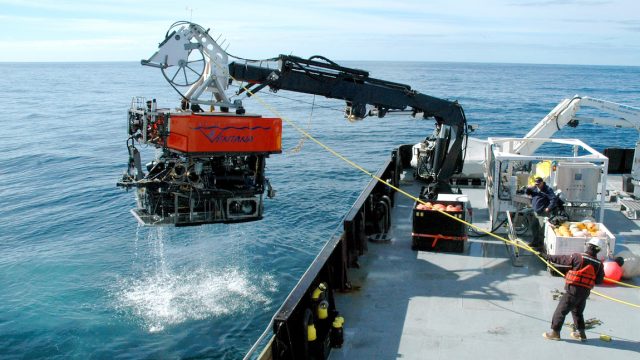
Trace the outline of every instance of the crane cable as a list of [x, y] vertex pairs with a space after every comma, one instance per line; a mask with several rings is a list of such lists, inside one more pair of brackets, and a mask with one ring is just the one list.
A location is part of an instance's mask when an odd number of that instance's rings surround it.
[[[426, 202], [389, 183], [336, 151], [327, 145], [317, 139], [295, 123], [281, 114], [272, 106], [254, 93], [249, 88], [244, 87], [245, 91], [250, 94], [262, 104], [266, 108], [278, 117], [282, 119], [300, 133], [330, 153], [356, 169], [388, 187], [413, 200], [422, 204], [426, 205]], [[509, 240], [456, 217], [444, 211], [439, 210], [435, 210], [446, 216], [462, 223], [472, 228], [495, 238], [499, 240], [530, 252], [535, 255], [554, 271], [561, 275], [563, 274], [550, 263], [541, 257], [539, 252], [535, 250], [526, 244], [522, 245], [515, 241]], [[628, 302], [608, 296], [596, 291], [590, 291], [597, 295], [613, 301], [640, 309], [640, 305]], [[640, 287], [615, 281], [611, 278], [606, 280], [634, 288], [640, 288]], [[233, 76], [229, 75], [232, 80], [238, 82]]]
[[[303, 146], [306, 136], [302, 135], [300, 138], [297, 145], [291, 149], [290, 148], [289, 153], [296, 153], [300, 152]], [[313, 116], [313, 114], [315, 106], [315, 94], [313, 97], [313, 101], [310, 112], [307, 127], [307, 129], [310, 129]]]

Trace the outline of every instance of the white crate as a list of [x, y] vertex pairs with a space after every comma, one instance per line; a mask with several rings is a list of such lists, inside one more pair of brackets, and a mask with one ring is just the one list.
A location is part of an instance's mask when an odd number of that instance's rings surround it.
[[[585, 249], [585, 243], [592, 237], [569, 237], [559, 236], [555, 234], [553, 227], [549, 222], [545, 222], [545, 246], [547, 254], [552, 255], [569, 255], [573, 253], [582, 253]], [[612, 258], [615, 250], [615, 236], [601, 223], [597, 223], [598, 229], [606, 234], [602, 239], [604, 239], [606, 246], [598, 253], [598, 257], [601, 261], [607, 258]]]

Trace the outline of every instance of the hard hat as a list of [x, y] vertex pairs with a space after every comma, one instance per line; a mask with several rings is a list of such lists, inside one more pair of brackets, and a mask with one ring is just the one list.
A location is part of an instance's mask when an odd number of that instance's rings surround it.
[[604, 244], [604, 240], [597, 237], [592, 237], [588, 242], [587, 240], [587, 245], [589, 245], [595, 247], [598, 251], [602, 248]]

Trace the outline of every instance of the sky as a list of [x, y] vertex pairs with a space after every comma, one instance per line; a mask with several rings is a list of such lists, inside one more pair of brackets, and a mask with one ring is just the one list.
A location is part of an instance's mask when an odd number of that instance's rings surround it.
[[621, 65], [640, 66], [640, 0], [401, 0], [239, 0], [174, 1], [158, 0], [114, 0], [108, 1], [44, 0], [0, 0], [0, 62], [137, 61], [151, 57], [172, 22], [187, 19], [210, 29], [214, 39], [219, 38], [229, 53], [243, 58], [262, 59], [284, 54], [301, 56], [322, 55], [334, 60], [429, 61], [562, 64]]

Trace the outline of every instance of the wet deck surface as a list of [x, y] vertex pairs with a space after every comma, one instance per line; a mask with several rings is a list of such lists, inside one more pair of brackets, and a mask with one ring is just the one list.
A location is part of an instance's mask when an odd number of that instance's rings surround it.
[[[361, 257], [360, 268], [349, 272], [355, 291], [335, 296], [337, 308], [345, 316], [344, 346], [331, 352], [331, 359], [518, 359], [565, 358], [640, 359], [640, 309], [617, 303], [591, 294], [585, 313], [585, 319], [596, 318], [603, 323], [587, 331], [588, 341], [584, 343], [569, 339], [569, 327], [563, 328], [561, 342], [542, 339], [541, 334], [549, 329], [550, 320], [557, 303], [553, 296], [554, 291], [563, 291], [563, 279], [549, 275], [545, 265], [534, 256], [526, 253], [521, 254], [522, 266], [514, 267], [508, 247], [501, 241], [490, 237], [470, 238], [463, 253], [411, 251], [411, 213], [413, 201], [397, 194], [392, 220], [391, 241], [387, 243], [370, 242], [368, 253]], [[617, 236], [616, 252], [627, 249], [640, 256], [640, 225], [626, 218], [615, 203], [610, 203], [611, 208], [605, 211], [605, 225]], [[463, 189], [473, 204], [474, 224], [484, 228], [490, 227], [484, 197], [484, 189]], [[599, 286], [594, 290], [631, 303], [640, 304], [640, 289]], [[419, 184], [403, 180], [403, 189], [414, 194], [419, 193]], [[614, 339], [610, 342], [600, 341], [599, 334], [607, 334]], [[565, 323], [573, 322], [569, 314]]]

